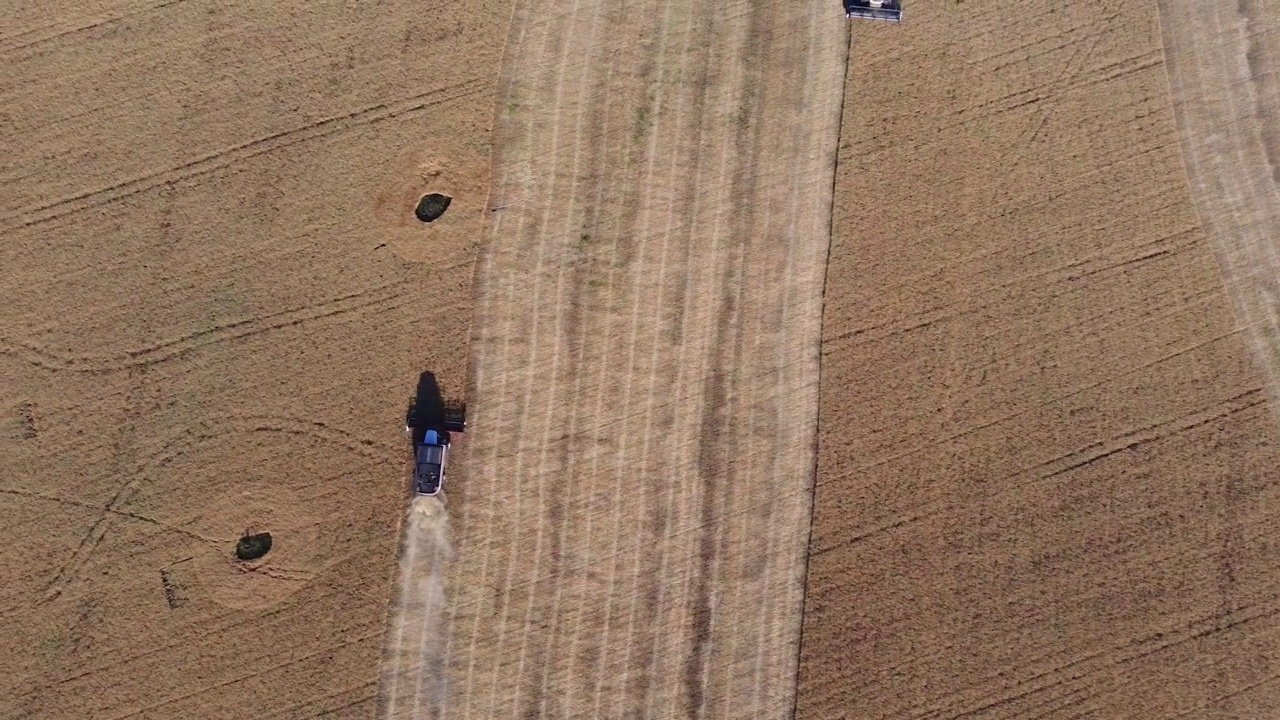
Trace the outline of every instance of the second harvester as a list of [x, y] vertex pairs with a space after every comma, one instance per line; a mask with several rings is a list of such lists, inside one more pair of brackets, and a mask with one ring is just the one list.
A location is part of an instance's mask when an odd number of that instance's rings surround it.
[[844, 6], [847, 17], [889, 21], [894, 22], [901, 22], [902, 12], [900, 0], [844, 0]]

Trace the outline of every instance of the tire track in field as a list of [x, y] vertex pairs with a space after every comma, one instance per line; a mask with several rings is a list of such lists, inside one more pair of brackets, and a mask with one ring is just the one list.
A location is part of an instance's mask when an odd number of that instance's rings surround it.
[[813, 468], [820, 313], [847, 24], [831, 3], [685, 3], [651, 0], [625, 7], [596, 0], [520, 3], [515, 10], [501, 85], [488, 242], [478, 269], [468, 482], [451, 488], [459, 560], [449, 568], [448, 668], [453, 680], [448, 715], [459, 717], [782, 717], [791, 712]]

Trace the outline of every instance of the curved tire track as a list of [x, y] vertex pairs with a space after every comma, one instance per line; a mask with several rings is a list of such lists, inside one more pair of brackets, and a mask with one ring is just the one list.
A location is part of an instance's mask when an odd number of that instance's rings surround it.
[[405, 282], [401, 281], [348, 294], [319, 303], [221, 324], [211, 328], [149, 345], [141, 348], [109, 354], [84, 354], [62, 353], [25, 339], [0, 336], [0, 353], [11, 355], [29, 364], [46, 369], [96, 374], [118, 372], [157, 364], [178, 358], [204, 347], [353, 312], [384, 311], [396, 306], [404, 293]]

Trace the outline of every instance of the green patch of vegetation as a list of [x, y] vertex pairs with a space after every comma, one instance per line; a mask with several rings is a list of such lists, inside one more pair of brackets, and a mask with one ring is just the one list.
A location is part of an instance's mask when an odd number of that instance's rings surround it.
[[51, 631], [41, 638], [39, 642], [40, 649], [47, 653], [55, 653], [60, 652], [68, 648], [71, 644], [69, 636], [62, 628]]
[[642, 139], [648, 131], [651, 125], [650, 108], [646, 105], [637, 108], [634, 129], [634, 140], [638, 141]]

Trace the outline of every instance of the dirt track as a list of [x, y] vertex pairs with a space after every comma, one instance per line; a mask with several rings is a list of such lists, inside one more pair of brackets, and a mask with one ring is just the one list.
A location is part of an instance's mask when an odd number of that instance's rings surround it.
[[[1280, 441], [1264, 387], [1215, 261], [1215, 245], [1195, 215], [1170, 105], [1155, 4], [969, 3], [912, 4], [909, 20], [898, 27], [861, 25], [854, 31], [824, 332], [819, 481], [802, 654], [799, 718], [997, 719], [1001, 718], [1272, 718], [1280, 695], [1274, 649], [1280, 624], [1280, 527], [1273, 521], [1280, 504]], [[1224, 114], [1229, 131], [1257, 128]]]
[[1160, 13], [1173, 102], [1195, 204], [1215, 246], [1240, 318], [1254, 352], [1270, 379], [1273, 400], [1280, 399], [1280, 136], [1280, 5], [1273, 0], [1202, 6], [1181, 0], [1161, 0]]
[[447, 564], [452, 556], [448, 519], [444, 506], [438, 497], [415, 497], [411, 502], [403, 529], [397, 585], [388, 615], [379, 691], [380, 699], [377, 716], [382, 720], [419, 720], [443, 715], [448, 692], [445, 658], [444, 612], [446, 600], [444, 581]]
[[791, 709], [815, 429], [819, 305], [827, 247], [831, 177], [847, 36], [838, 9], [828, 2], [624, 3], [582, 1], [519, 4], [504, 69], [489, 243], [478, 273], [471, 447], [459, 456], [469, 476], [451, 495], [458, 556], [450, 578], [450, 663], [455, 700], [449, 717], [784, 717]]

